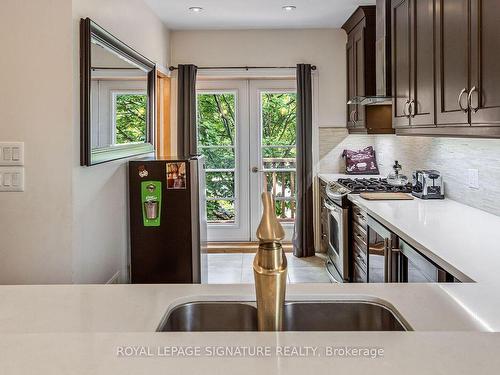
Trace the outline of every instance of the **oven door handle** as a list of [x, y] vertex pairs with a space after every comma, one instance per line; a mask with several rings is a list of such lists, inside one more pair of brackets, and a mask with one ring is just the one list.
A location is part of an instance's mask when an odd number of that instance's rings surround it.
[[337, 207], [332, 206], [326, 202], [324, 202], [324, 204], [325, 208], [326, 208], [331, 211], [333, 211], [338, 213], [340, 210], [340, 208], [335, 208]]
[[350, 191], [342, 194], [330, 192], [327, 188], [326, 192], [327, 196], [331, 198], [332, 199], [340, 199], [347, 195], [351, 193]]
[[335, 267], [332, 261], [328, 259], [325, 265], [326, 270], [332, 282], [339, 284], [344, 282], [343, 281], [338, 279], [339, 278], [335, 276], [337, 275], [332, 274], [328, 266]]

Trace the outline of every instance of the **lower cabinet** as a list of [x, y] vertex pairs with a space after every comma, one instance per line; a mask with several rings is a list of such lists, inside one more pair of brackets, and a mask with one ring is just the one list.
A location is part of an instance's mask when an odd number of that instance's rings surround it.
[[356, 283], [367, 283], [367, 276], [366, 272], [359, 264], [355, 262], [354, 264], [353, 271], [353, 282]]
[[461, 282], [455, 277], [413, 248], [377, 221], [372, 218], [358, 206], [353, 205], [351, 213], [352, 218], [350, 223], [351, 227], [350, 256], [351, 260], [352, 282], [357, 283], [407, 283], [418, 282], [422, 283], [445, 282]]
[[367, 228], [366, 213], [357, 206], [353, 205], [352, 209], [351, 232], [352, 233], [351, 240], [351, 247], [352, 281], [359, 283], [364, 283], [368, 282], [367, 275]]
[[409, 245], [400, 239], [399, 244], [399, 282], [412, 283], [454, 282], [455, 281], [454, 277], [441, 268], [430, 261]]

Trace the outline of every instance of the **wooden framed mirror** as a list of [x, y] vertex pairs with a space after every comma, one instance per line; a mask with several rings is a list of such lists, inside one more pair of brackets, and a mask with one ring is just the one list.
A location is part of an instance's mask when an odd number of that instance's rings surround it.
[[81, 166], [90, 166], [118, 159], [154, 152], [156, 89], [156, 67], [154, 63], [140, 54], [105, 30], [90, 19], [81, 19], [80, 31], [81, 97]]

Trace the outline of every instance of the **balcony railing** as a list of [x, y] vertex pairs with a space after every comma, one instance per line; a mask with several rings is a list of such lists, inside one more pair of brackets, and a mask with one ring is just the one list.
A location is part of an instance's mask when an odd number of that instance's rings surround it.
[[273, 194], [275, 205], [276, 213], [281, 222], [293, 222], [296, 215], [296, 158], [263, 158], [264, 175], [263, 184], [263, 191], [269, 191]]

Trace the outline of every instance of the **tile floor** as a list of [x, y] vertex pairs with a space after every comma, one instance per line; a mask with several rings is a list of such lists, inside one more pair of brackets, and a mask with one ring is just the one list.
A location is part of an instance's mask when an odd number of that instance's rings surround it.
[[[227, 284], [254, 283], [253, 269], [252, 266], [255, 254], [249, 253], [213, 253], [208, 255], [208, 282], [211, 284]], [[308, 258], [295, 258], [293, 254], [287, 253], [288, 269], [288, 283], [331, 283], [324, 266], [325, 260], [325, 255], [319, 253], [317, 256]]]

